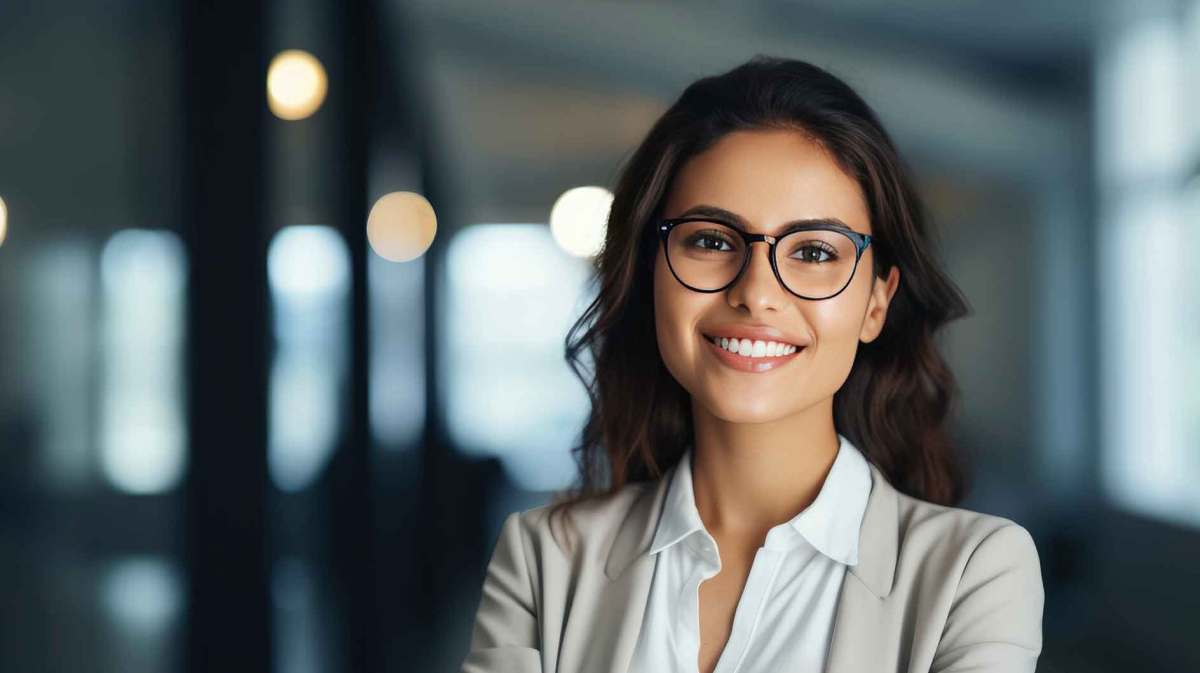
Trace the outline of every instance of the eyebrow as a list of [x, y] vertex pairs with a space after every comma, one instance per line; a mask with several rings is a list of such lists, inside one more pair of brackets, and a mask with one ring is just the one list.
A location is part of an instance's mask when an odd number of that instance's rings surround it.
[[[741, 216], [728, 210], [716, 206], [705, 204], [690, 207], [675, 219], [694, 216], [710, 217], [723, 220], [743, 231], [747, 231], [747, 221]], [[822, 218], [809, 218], [790, 221], [783, 224], [774, 236], [779, 237], [796, 229], [812, 225], [827, 225], [836, 229], [851, 233], [864, 233], [855, 231], [841, 220], [834, 217], [824, 217]]]

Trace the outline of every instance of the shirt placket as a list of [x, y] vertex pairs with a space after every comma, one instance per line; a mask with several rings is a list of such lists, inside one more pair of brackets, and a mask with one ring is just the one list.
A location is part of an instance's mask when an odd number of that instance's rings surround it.
[[685, 612], [680, 622], [684, 626], [686, 647], [685, 652], [688, 660], [680, 663], [680, 670], [690, 673], [698, 673], [699, 646], [699, 587], [702, 582], [717, 574], [720, 568], [720, 562], [715, 543], [710, 536], [694, 535], [684, 542], [692, 559], [691, 570], [684, 585], [680, 604]]
[[778, 573], [782, 560], [783, 554], [776, 550], [760, 548], [757, 552], [736, 609], [730, 636], [713, 673], [736, 673], [740, 670], [754, 635], [768, 595]]

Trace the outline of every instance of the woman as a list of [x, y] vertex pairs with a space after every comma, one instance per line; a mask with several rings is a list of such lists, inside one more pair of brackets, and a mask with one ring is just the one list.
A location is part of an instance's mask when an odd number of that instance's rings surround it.
[[[593, 409], [577, 451], [580, 486], [558, 502], [507, 516], [488, 567], [463, 672], [654, 673], [961, 671], [1006, 673], [1034, 670], [1042, 645], [1043, 588], [1038, 554], [1028, 530], [1008, 519], [955, 507], [966, 488], [944, 427], [955, 394], [954, 378], [935, 348], [935, 330], [968, 312], [964, 300], [936, 262], [921, 205], [893, 145], [871, 109], [845, 83], [811, 64], [759, 56], [732, 71], [694, 82], [652, 128], [618, 180], [603, 251], [597, 258], [599, 295], [568, 336], [567, 358], [589, 388]], [[595, 369], [584, 375], [580, 355], [587, 352]]]

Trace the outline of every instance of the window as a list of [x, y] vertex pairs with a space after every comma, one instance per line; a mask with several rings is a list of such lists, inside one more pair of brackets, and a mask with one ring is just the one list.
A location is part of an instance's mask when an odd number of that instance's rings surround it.
[[424, 257], [405, 262], [391, 262], [368, 250], [368, 271], [370, 338], [369, 412], [372, 435], [378, 447], [385, 451], [397, 451], [415, 447], [424, 425], [425, 411]]
[[166, 491], [180, 483], [185, 467], [186, 426], [183, 416], [183, 333], [185, 298], [185, 254], [179, 236], [168, 230], [128, 229], [116, 232], [105, 245], [101, 258], [102, 315], [101, 329], [100, 463], [106, 477], [116, 488], [129, 493], [146, 494]]
[[590, 267], [585, 259], [566, 254], [555, 242], [546, 224], [487, 224], [468, 227], [452, 238], [447, 252], [443, 325], [439, 333], [445, 337], [439, 367], [444, 385], [442, 389], [450, 433], [464, 451], [500, 457], [509, 476], [523, 489], [545, 491], [567, 487], [576, 474], [570, 449], [577, 443], [588, 409], [588, 395], [565, 361], [563, 345], [567, 330], [591, 300], [586, 294]]
[[1199, 100], [1187, 94], [1197, 88], [1193, 73], [1199, 65], [1200, 25], [1194, 3], [1189, 22], [1169, 14], [1145, 16], [1123, 23], [1099, 59], [1097, 87], [1097, 143], [1101, 210], [1097, 286], [1100, 294], [1102, 482], [1104, 490], [1113, 501], [1128, 509], [1177, 522], [1200, 525], [1200, 411], [1200, 278], [1195, 252], [1200, 249], [1200, 182], [1197, 178]]
[[272, 482], [283, 491], [300, 491], [312, 483], [326, 466], [336, 447], [344, 415], [344, 388], [347, 376], [350, 275], [349, 251], [339, 231], [327, 226], [286, 226], [273, 237], [268, 252], [268, 273], [276, 348], [270, 366], [268, 464]]

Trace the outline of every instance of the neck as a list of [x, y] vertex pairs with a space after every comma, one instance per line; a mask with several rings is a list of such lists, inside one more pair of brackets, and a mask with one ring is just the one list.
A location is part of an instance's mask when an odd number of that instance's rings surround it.
[[839, 442], [833, 421], [832, 402], [830, 398], [792, 416], [767, 423], [732, 423], [714, 416], [693, 402], [694, 436], [692, 456], [692, 480], [697, 509], [706, 528], [715, 536], [758, 537], [770, 528], [793, 518], [812, 503], [821, 489], [837, 454]]

